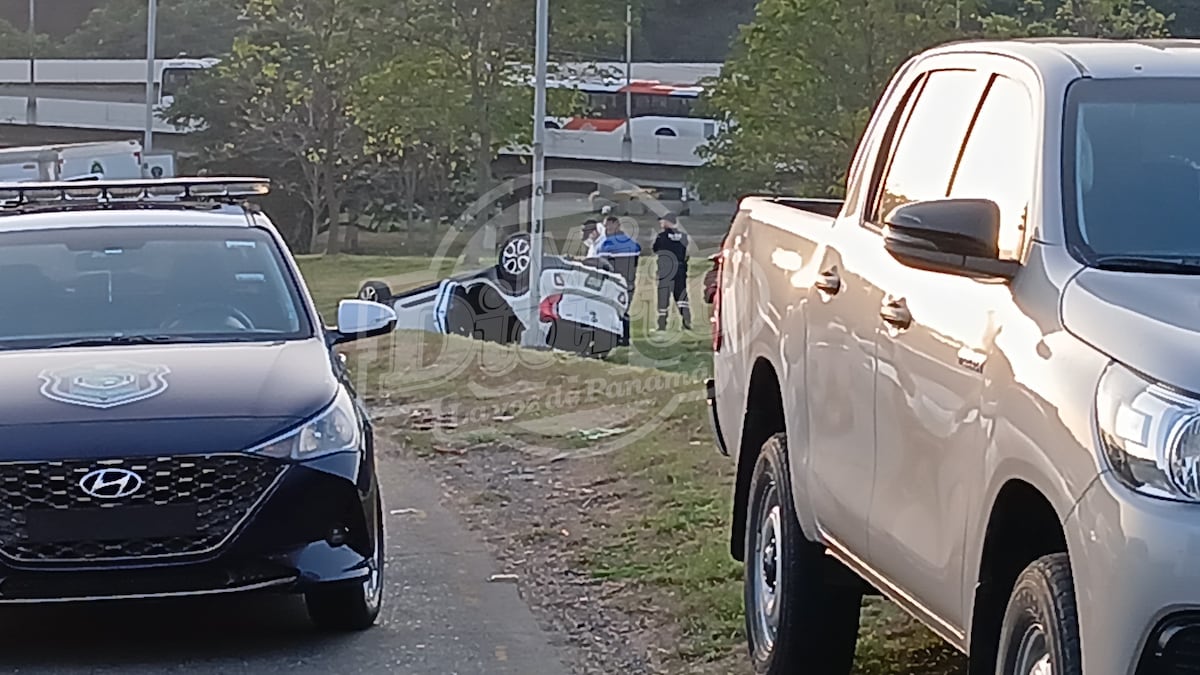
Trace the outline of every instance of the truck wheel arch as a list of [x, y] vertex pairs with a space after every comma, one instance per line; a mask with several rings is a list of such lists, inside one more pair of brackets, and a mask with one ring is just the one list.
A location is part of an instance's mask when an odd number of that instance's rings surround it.
[[742, 435], [737, 452], [737, 472], [734, 494], [730, 549], [735, 560], [741, 561], [744, 556], [743, 547], [747, 514], [747, 503], [752, 475], [762, 446], [774, 435], [786, 431], [786, 427], [780, 382], [774, 367], [766, 358], [759, 357], [753, 364], [749, 383], [745, 417], [742, 427]]
[[1055, 553], [1068, 553], [1066, 537], [1061, 519], [1051, 503], [1040, 490], [1024, 480], [1010, 479], [999, 490], [988, 515], [972, 602], [969, 644], [972, 664], [971, 675], [993, 674], [1001, 625], [1009, 596], [1017, 578], [1026, 566], [1042, 556]]

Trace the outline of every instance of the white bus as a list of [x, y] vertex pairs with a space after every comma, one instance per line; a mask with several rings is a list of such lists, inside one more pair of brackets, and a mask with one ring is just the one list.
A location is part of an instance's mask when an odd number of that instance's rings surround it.
[[[146, 60], [118, 59], [72, 60], [68, 59], [40, 59], [35, 61], [34, 80], [36, 93], [39, 99], [56, 99], [98, 101], [116, 103], [144, 103], [147, 68]], [[173, 97], [192, 75], [215, 65], [219, 61], [209, 58], [158, 59], [155, 66], [155, 85], [157, 102], [162, 105], [169, 105]], [[0, 60], [0, 96], [28, 97], [30, 91], [30, 61], [17, 59]]]

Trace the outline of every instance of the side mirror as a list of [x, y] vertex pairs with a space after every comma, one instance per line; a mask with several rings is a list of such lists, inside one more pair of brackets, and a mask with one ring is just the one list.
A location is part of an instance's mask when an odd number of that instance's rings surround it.
[[914, 202], [897, 207], [885, 217], [884, 247], [892, 256], [907, 266], [932, 271], [972, 277], [995, 277], [1011, 279], [1020, 267], [1019, 262], [999, 259], [1000, 212], [997, 203], [984, 199], [946, 199]]
[[344, 300], [339, 303], [338, 314], [338, 325], [331, 333], [331, 345], [340, 344], [379, 336], [392, 332], [397, 324], [397, 315], [393, 308], [378, 303], [359, 300]]

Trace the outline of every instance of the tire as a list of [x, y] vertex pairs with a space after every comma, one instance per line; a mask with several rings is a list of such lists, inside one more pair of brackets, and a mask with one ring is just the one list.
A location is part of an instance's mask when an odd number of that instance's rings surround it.
[[756, 675], [846, 675], [852, 671], [862, 603], [862, 586], [833, 583], [836, 562], [827, 556], [822, 546], [806, 540], [793, 508], [785, 435], [777, 434], [765, 443], [754, 468], [748, 498], [745, 555], [744, 589], [746, 628], [753, 668]]
[[501, 344], [511, 344], [520, 340], [516, 338], [516, 327], [517, 321], [512, 309], [500, 293], [490, 286], [482, 285], [475, 296], [474, 307], [477, 312], [474, 318], [474, 329], [476, 337], [486, 341]]
[[531, 241], [529, 233], [517, 233], [507, 238], [501, 247], [497, 267], [498, 276], [516, 294], [523, 293], [529, 282], [529, 271], [531, 260]]
[[447, 310], [446, 323], [447, 333], [467, 337], [475, 337], [475, 312], [469, 301], [462, 294], [455, 293], [451, 299]]
[[338, 584], [331, 587], [314, 590], [305, 594], [305, 602], [310, 619], [319, 629], [330, 632], [357, 632], [367, 630], [375, 624], [381, 611], [384, 598], [385, 578], [386, 541], [381, 502], [377, 501], [377, 529], [370, 573], [366, 580]]
[[1039, 675], [1043, 673], [1058, 675], [1082, 675], [1082, 663], [1077, 609], [1072, 572], [1067, 554], [1060, 553], [1042, 557], [1028, 566], [1018, 578], [1009, 600], [1002, 624], [996, 673], [1000, 675]]
[[604, 331], [597, 330], [594, 334], [590, 347], [589, 355], [601, 359], [606, 358], [611, 351], [618, 345], [621, 336]]
[[364, 282], [359, 291], [357, 297], [361, 300], [380, 303], [385, 305], [390, 304], [393, 297], [389, 286], [385, 282], [372, 280]]

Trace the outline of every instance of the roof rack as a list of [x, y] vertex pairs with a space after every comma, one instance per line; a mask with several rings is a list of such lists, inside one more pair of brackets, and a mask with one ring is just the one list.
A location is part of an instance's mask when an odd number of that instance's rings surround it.
[[222, 202], [230, 203], [250, 197], [267, 195], [270, 190], [270, 180], [266, 178], [234, 177], [194, 177], [186, 178], [118, 180], [87, 180], [40, 182], [0, 183], [0, 210], [28, 206], [48, 206], [59, 207], [139, 203]]

